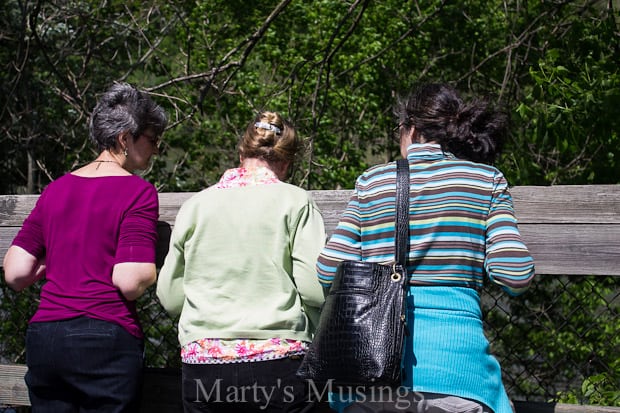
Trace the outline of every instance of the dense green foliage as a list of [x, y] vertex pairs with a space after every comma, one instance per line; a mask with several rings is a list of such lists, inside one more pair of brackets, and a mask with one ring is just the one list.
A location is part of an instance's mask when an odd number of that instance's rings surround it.
[[292, 181], [310, 189], [351, 188], [356, 177], [367, 165], [396, 158], [398, 150], [392, 135], [394, 120], [391, 112], [396, 96], [407, 92], [415, 82], [438, 80], [454, 83], [462, 92], [489, 95], [514, 113], [513, 134], [498, 165], [513, 184], [588, 183], [617, 183], [620, 176], [618, 134], [620, 114], [620, 63], [617, 2], [594, 1], [544, 2], [465, 1], [456, 3], [440, 0], [423, 2], [381, 1], [262, 1], [259, 8], [249, 1], [133, 2], [79, 0], [36, 2], [3, 0], [0, 15], [0, 95], [1, 193], [39, 192], [49, 181], [95, 156], [87, 137], [86, 122], [97, 95], [113, 81], [126, 80], [149, 90], [171, 115], [171, 128], [165, 133], [162, 154], [144, 176], [164, 191], [194, 191], [213, 183], [225, 169], [236, 164], [236, 139], [258, 109], [276, 109], [292, 119], [307, 142], [307, 150], [296, 167]]

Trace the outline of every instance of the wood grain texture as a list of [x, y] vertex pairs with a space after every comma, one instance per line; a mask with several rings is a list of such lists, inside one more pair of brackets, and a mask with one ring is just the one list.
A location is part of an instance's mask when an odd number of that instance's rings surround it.
[[[510, 188], [519, 223], [607, 223], [620, 224], [620, 185], [560, 185], [556, 186], [523, 186]], [[21, 226], [38, 199], [38, 195], [0, 195], [0, 227]], [[352, 190], [321, 190], [319, 191], [309, 191], [327, 218], [335, 217], [337, 223], [337, 218], [346, 205], [351, 194]], [[160, 193], [159, 197], [160, 205], [160, 220], [173, 224], [178, 208], [195, 193]]]
[[22, 365], [0, 365], [0, 406], [20, 406], [29, 405], [29, 398], [27, 389], [25, 384], [24, 377], [27, 370], [26, 366]]
[[564, 404], [558, 403], [526, 402], [518, 401], [514, 403], [516, 413], [616, 413], [620, 412], [620, 407], [611, 407], [591, 405]]
[[[535, 259], [537, 274], [556, 275], [566, 274], [579, 275], [620, 275], [620, 196], [620, 185], [578, 185], [574, 186], [527, 186], [515, 187], [510, 190], [512, 194], [520, 229], [527, 245]], [[38, 199], [37, 195], [0, 195], [0, 263], [13, 238]], [[168, 248], [169, 236], [179, 207], [195, 193], [160, 193], [159, 198], [160, 204], [158, 258], [158, 266], [162, 263]], [[322, 213], [327, 233], [333, 232], [351, 195], [352, 190], [309, 191]]]

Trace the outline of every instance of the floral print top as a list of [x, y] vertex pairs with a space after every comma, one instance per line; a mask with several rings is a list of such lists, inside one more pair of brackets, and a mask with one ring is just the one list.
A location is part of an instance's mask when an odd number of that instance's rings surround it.
[[217, 364], [271, 360], [288, 357], [294, 355], [300, 355], [306, 352], [308, 344], [304, 342], [295, 340], [275, 338], [259, 340], [257, 339], [230, 339], [204, 338], [191, 342], [181, 348], [181, 358], [183, 363], [190, 364]]
[[[265, 339], [254, 339], [242, 338], [236, 339], [202, 338], [181, 347], [181, 358], [183, 363], [192, 364], [213, 364], [245, 362], [271, 360], [304, 354], [308, 347], [309, 343], [296, 340], [275, 338]], [[215, 187], [221, 189], [277, 183], [281, 182], [271, 170], [265, 167], [255, 168], [236, 168], [227, 170]]]
[[266, 184], [272, 184], [281, 182], [274, 173], [266, 167], [259, 167], [255, 168], [236, 168], [227, 170], [220, 179], [220, 180], [214, 187], [222, 189]]

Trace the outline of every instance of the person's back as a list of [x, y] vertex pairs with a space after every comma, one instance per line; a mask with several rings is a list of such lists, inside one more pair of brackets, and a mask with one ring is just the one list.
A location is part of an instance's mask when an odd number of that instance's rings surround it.
[[[184, 303], [179, 328], [179, 340], [184, 344], [204, 337], [269, 339], [280, 336], [307, 341], [311, 340], [312, 327], [301, 310], [302, 302], [318, 308], [323, 299], [318, 283], [313, 279], [314, 263], [324, 236], [319, 213], [307, 192], [300, 188], [283, 182], [224, 188], [215, 185], [193, 196], [182, 207], [178, 215], [173, 236], [178, 249], [182, 243], [184, 270]], [[165, 287], [170, 261], [169, 259], [159, 283], [159, 295], [165, 305], [174, 300]], [[317, 285], [308, 288], [304, 285], [309, 282]]]
[[[177, 215], [171, 238], [170, 249], [159, 275], [157, 294], [164, 308], [173, 315], [179, 314], [179, 341], [181, 346], [183, 406], [185, 412], [302, 412], [314, 407], [305, 383], [294, 376], [314, 331], [313, 321], [323, 300], [322, 290], [314, 275], [316, 258], [325, 241], [324, 225], [321, 215], [306, 191], [283, 182], [299, 147], [295, 129], [276, 112], [261, 112], [248, 126], [239, 146], [241, 166], [226, 171], [217, 184], [200, 192], [183, 204]], [[227, 389], [237, 389], [243, 393], [227, 395]], [[243, 389], [255, 389], [246, 394]]]
[[134, 412], [139, 408], [144, 352], [143, 334], [136, 311], [135, 301], [156, 279], [155, 252], [157, 233], [158, 199], [155, 187], [143, 179], [131, 174], [135, 169], [146, 169], [152, 156], [158, 152], [157, 143], [167, 124], [166, 114], [146, 94], [127, 84], [114, 84], [100, 99], [91, 116], [89, 125], [90, 137], [100, 152], [96, 159], [56, 180], [46, 187], [9, 249], [4, 259], [5, 277], [11, 288], [19, 291], [40, 279], [44, 279], [39, 305], [29, 324], [26, 339], [26, 360], [28, 371], [25, 378], [33, 411], [58, 413], [84, 410], [116, 412]]
[[[492, 166], [459, 159], [443, 152], [440, 146], [435, 144], [415, 144], [410, 147], [408, 154], [410, 166], [410, 185], [411, 243], [409, 268], [412, 281], [415, 285], [436, 284], [482, 288], [485, 271], [489, 277], [506, 286], [509, 292], [516, 292], [529, 285], [529, 279], [522, 280], [504, 276], [505, 269], [493, 264], [494, 260], [506, 256], [515, 261], [520, 255], [527, 267], [532, 260], [526, 249], [513, 250], [511, 242], [522, 243], [516, 228], [509, 228], [515, 224], [514, 213], [507, 185], [502, 173]], [[392, 237], [394, 216], [393, 203], [393, 184], [396, 173], [395, 163], [372, 167], [358, 179], [356, 190], [362, 224], [360, 228], [361, 254], [364, 260], [380, 262], [392, 260], [392, 251], [378, 239]], [[487, 231], [491, 236], [498, 227], [504, 232], [501, 238], [492, 237], [493, 244], [487, 242]], [[508, 254], [502, 246], [508, 247]], [[387, 194], [386, 185], [390, 188]]]
[[[464, 105], [452, 89], [444, 86], [432, 86], [420, 89], [400, 106], [401, 153], [408, 159], [410, 168], [410, 231], [408, 316], [411, 333], [406, 345], [404, 386], [420, 394], [425, 401], [417, 403], [427, 408], [448, 402], [463, 405], [453, 397], [491, 409], [496, 413], [510, 412], [511, 406], [503, 388], [498, 362], [490, 355], [488, 342], [483, 334], [479, 295], [485, 277], [500, 285], [510, 294], [522, 293], [528, 286], [534, 274], [533, 261], [519, 234], [507, 183], [501, 172], [489, 165], [469, 160], [489, 161], [496, 153], [500, 129], [506, 123], [487, 114], [485, 105]], [[355, 191], [335, 232], [320, 256], [317, 267], [323, 284], [329, 285], [339, 262], [344, 259], [393, 262], [394, 204], [396, 166], [394, 162], [371, 168], [358, 178]], [[470, 130], [456, 121], [460, 115], [462, 123], [482, 122], [477, 125], [480, 139], [487, 139], [486, 150], [476, 151], [471, 148]], [[487, 123], [480, 121], [480, 114], [485, 114]], [[345, 411], [356, 411], [356, 404]]]
[[[41, 322], [63, 320], [85, 316], [119, 324], [137, 337], [143, 337], [136, 310], [135, 301], [125, 301], [119, 298], [119, 290], [113, 283], [111, 275], [116, 262], [154, 262], [155, 256], [154, 246], [156, 241], [155, 223], [158, 213], [157, 193], [153, 185], [134, 175], [84, 177], [69, 173], [51, 183], [42, 195], [31, 219], [44, 228], [45, 242], [35, 243], [36, 237], [29, 237], [29, 223], [25, 225], [26, 230], [15, 239], [14, 244], [35, 250], [38, 245], [45, 246], [46, 268], [45, 282], [41, 289], [40, 302], [31, 322]], [[150, 216], [150, 221], [144, 221], [144, 216]]]

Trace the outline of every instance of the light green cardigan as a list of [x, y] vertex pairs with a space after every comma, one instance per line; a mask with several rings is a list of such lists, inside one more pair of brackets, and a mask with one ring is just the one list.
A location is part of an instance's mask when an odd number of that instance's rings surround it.
[[315, 264], [319, 253], [325, 243], [324, 224], [320, 213], [305, 190], [286, 183], [220, 189], [212, 187], [198, 193], [184, 203], [178, 212], [172, 233], [169, 251], [158, 277], [157, 295], [164, 308], [173, 316], [180, 314], [178, 335], [181, 346], [201, 338], [249, 338], [254, 339], [281, 338], [311, 341], [319, 309], [324, 299], [323, 290], [316, 277]]

